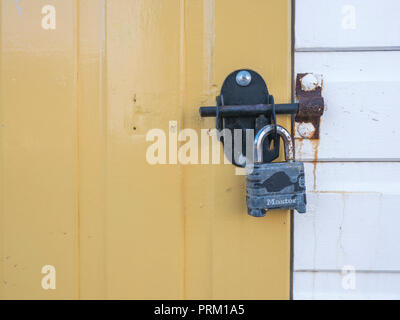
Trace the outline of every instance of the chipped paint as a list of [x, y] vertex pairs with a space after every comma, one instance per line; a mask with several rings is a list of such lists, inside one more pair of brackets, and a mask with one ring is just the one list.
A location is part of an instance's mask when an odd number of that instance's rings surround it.
[[315, 90], [319, 87], [322, 87], [322, 76], [320, 75], [310, 73], [301, 78], [301, 87], [303, 91], [311, 91]]
[[301, 122], [303, 123], [296, 123], [295, 126], [296, 126], [295, 129], [298, 134], [303, 138], [310, 139], [312, 138], [315, 132], [315, 128], [313, 124], [311, 123]]

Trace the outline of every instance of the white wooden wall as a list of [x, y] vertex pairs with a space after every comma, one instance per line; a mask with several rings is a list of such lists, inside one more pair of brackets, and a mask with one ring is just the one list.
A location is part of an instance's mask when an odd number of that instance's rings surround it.
[[296, 141], [297, 158], [306, 162], [306, 176], [308, 192], [308, 212], [304, 216], [296, 213], [294, 228], [294, 299], [400, 299], [400, 82], [400, 0], [296, 0], [295, 11], [295, 73], [311, 72], [324, 75], [323, 95], [326, 103], [326, 110], [321, 123], [320, 141], [302, 140]]

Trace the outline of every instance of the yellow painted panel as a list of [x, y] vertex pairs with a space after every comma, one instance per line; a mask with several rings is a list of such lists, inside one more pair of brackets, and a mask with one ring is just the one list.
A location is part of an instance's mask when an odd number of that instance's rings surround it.
[[[213, 104], [224, 79], [231, 71], [243, 67], [253, 68], [263, 75], [278, 102], [290, 101], [290, 1], [274, 0], [254, 1], [222, 0], [87, 0], [83, 1], [51, 0], [57, 11], [56, 30], [44, 30], [41, 26], [41, 10], [47, 1], [37, 0], [16, 2], [3, 0], [1, 4], [0, 147], [1, 210], [0, 221], [0, 298], [7, 298], [224, 298], [289, 298], [290, 221], [288, 212], [274, 213], [261, 220], [247, 216], [245, 204], [245, 177], [236, 175], [232, 165], [150, 165], [146, 160], [146, 151], [150, 143], [145, 138], [149, 129], [158, 128], [168, 132], [169, 120], [178, 121], [178, 130], [188, 128], [214, 128], [215, 120], [199, 118], [198, 106]], [[57, 272], [57, 289], [45, 291], [41, 286], [41, 267], [47, 264], [55, 265]], [[281, 123], [289, 127], [288, 118], [281, 118]]]
[[[235, 175], [234, 167], [230, 165], [205, 165], [184, 167], [185, 237], [186, 241], [185, 250], [185, 298], [280, 299], [289, 298], [290, 265], [290, 217], [288, 212], [271, 213], [260, 220], [247, 215], [245, 200], [245, 177]], [[204, 1], [188, 1], [186, 7], [186, 76], [184, 120], [184, 126], [198, 129], [215, 127], [215, 119], [200, 119], [197, 113], [198, 105], [212, 105], [225, 77], [232, 71], [242, 68], [250, 68], [259, 72], [264, 78], [277, 102], [289, 102], [291, 75], [290, 1], [272, 0], [267, 1], [208, 0]], [[290, 129], [290, 123], [288, 117], [280, 117], [280, 123]]]
[[[61, 299], [78, 297], [78, 244], [77, 240], [78, 222], [77, 133], [76, 90], [76, 48], [75, 1], [52, 1], [57, 7], [58, 13], [56, 30], [46, 30], [42, 28], [42, 7], [49, 3], [41, 0], [19, 2], [4, 0], [1, 3], [1, 12], [0, 135], [0, 192], [1, 196], [0, 229], [0, 297], [9, 299], [16, 298]], [[44, 265], [53, 265], [56, 269], [56, 290], [44, 290], [41, 284], [42, 276], [41, 272]]]
[[183, 221], [182, 198], [182, 173], [180, 165], [150, 165], [146, 160], [146, 150], [151, 143], [146, 142], [146, 134], [150, 129], [159, 128], [167, 132], [169, 120], [180, 120], [182, 109], [181, 95], [182, 85], [180, 70], [182, 66], [181, 43], [181, 9], [179, 1], [139, 0], [141, 1], [106, 1], [106, 85], [107, 95], [106, 118], [105, 196], [106, 216], [105, 242], [107, 298], [182, 298], [183, 278]]
[[[185, 128], [214, 128], [214, 120], [201, 120], [198, 114], [198, 106], [212, 103], [226, 75], [239, 67], [250, 67], [260, 72], [268, 82], [278, 102], [290, 101], [290, 1], [182, 1], [158, 1], [114, 2], [107, 7], [107, 33], [108, 121], [107, 209], [106, 242], [107, 262], [107, 278], [113, 273], [113, 281], [109, 283], [107, 291], [110, 297], [233, 298], [288, 298], [290, 273], [290, 221], [288, 212], [274, 213], [263, 219], [255, 219], [246, 215], [244, 177], [235, 175], [231, 165], [188, 166], [170, 165], [150, 167], [145, 161], [144, 154], [149, 143], [144, 143], [144, 136], [151, 127], [167, 130], [169, 120], [178, 120], [178, 130]], [[130, 252], [124, 251], [129, 242]], [[150, 243], [144, 244], [145, 239], [152, 239]], [[289, 127], [289, 120], [284, 120], [284, 124]]]

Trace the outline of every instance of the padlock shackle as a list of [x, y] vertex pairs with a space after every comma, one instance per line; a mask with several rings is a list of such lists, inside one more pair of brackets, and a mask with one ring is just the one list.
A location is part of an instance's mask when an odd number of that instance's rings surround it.
[[262, 149], [264, 141], [270, 134], [275, 132], [276, 127], [277, 134], [282, 137], [284, 141], [285, 149], [285, 161], [294, 161], [294, 146], [292, 138], [290, 134], [284, 127], [277, 125], [267, 125], [260, 130], [256, 136], [254, 142], [254, 147], [255, 153], [254, 155], [255, 163], [263, 163], [263, 151]]

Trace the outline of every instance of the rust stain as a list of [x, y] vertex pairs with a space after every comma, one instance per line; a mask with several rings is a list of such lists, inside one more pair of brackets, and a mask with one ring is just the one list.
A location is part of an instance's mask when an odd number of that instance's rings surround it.
[[[303, 147], [303, 140], [305, 139], [310, 140], [314, 153], [313, 158], [313, 190], [316, 191], [317, 185], [316, 177], [318, 160], [318, 155], [320, 142], [319, 137], [320, 133], [321, 117], [324, 111], [324, 100], [322, 96], [323, 83], [322, 78], [310, 73], [298, 73], [296, 80], [296, 96], [299, 102], [299, 111], [295, 118], [297, 131], [300, 136], [301, 146], [299, 150]], [[304, 124], [312, 124], [308, 126]]]
[[[319, 161], [319, 155], [320, 140], [318, 139], [313, 139], [315, 140], [310, 140], [311, 145], [312, 143], [313, 153], [314, 151], [313, 160], [313, 182], [313, 188], [315, 192], [316, 190], [316, 177], [317, 165]], [[320, 121], [321, 124], [322, 120], [322, 118]]]
[[314, 153], [313, 168], [313, 186], [314, 192], [316, 189], [316, 174], [318, 159], [318, 154], [319, 150], [320, 140], [313, 140], [311, 141]]
[[296, 159], [297, 157], [297, 153], [298, 153], [300, 157], [302, 155], [303, 145], [304, 142], [302, 141], [305, 139], [301, 138], [296, 138], [295, 141], [299, 143], [298, 147], [296, 151]]
[[[313, 165], [313, 190], [316, 191], [316, 173], [318, 161], [318, 157], [320, 142], [320, 140], [310, 140], [313, 150], [313, 160], [311, 161]], [[298, 153], [301, 155], [304, 142], [305, 138], [299, 138], [295, 140], [298, 142], [299, 142]]]
[[[313, 125], [314, 130], [311, 130], [309, 136], [303, 138], [315, 139], [319, 139], [320, 127], [320, 119], [324, 111], [324, 100], [322, 94], [323, 83], [322, 79], [318, 80], [316, 77], [309, 73], [298, 73], [296, 80], [296, 96], [299, 102], [299, 110], [297, 115], [295, 119], [296, 123], [309, 123]], [[316, 81], [313, 82], [309, 80], [306, 86], [302, 80], [309, 76]]]

